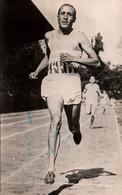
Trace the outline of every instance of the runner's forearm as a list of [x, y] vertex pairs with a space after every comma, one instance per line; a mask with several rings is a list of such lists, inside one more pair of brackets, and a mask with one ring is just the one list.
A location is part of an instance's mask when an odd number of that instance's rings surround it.
[[85, 58], [73, 57], [73, 61], [85, 66], [99, 67], [100, 65], [100, 63], [98, 59], [93, 57], [94, 58]]
[[45, 55], [41, 62], [35, 71], [38, 75], [48, 64], [48, 59], [47, 55]]

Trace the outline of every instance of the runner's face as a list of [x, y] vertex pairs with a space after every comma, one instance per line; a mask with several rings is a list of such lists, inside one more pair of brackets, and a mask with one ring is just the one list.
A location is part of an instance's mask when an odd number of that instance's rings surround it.
[[73, 23], [75, 20], [74, 13], [74, 9], [72, 7], [68, 6], [63, 6], [60, 11], [59, 16], [58, 14], [58, 19], [59, 27], [62, 29], [68, 29], [72, 28]]
[[94, 83], [95, 82], [95, 78], [93, 77], [91, 77], [90, 80], [91, 83]]

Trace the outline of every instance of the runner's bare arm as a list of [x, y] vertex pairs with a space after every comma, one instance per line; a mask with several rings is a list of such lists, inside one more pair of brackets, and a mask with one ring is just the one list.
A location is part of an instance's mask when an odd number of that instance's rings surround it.
[[84, 95], [87, 91], [87, 87], [86, 85], [83, 91]]
[[38, 74], [48, 65], [48, 60], [47, 51], [47, 47], [45, 41], [44, 40], [40, 42], [39, 42], [43, 53], [44, 55], [43, 60], [42, 58], [41, 62], [35, 71], [30, 73], [29, 76], [30, 79], [37, 79], [38, 78]]
[[102, 95], [102, 94], [100, 90], [99, 85], [98, 88], [97, 92], [100, 98]]
[[86, 66], [99, 67], [100, 65], [100, 63], [95, 52], [94, 51], [91, 47], [87, 38], [85, 34], [83, 33], [81, 34], [80, 34], [79, 38], [80, 42], [79, 40], [79, 46], [88, 56], [88, 58], [82, 58], [74, 56], [72, 56], [67, 53], [62, 53], [60, 54], [60, 58], [61, 62], [67, 62], [65, 61], [72, 62], [76, 62], [82, 65]]

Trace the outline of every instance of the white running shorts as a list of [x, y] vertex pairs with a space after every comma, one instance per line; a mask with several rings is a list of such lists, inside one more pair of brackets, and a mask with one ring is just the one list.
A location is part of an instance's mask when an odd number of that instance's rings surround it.
[[77, 104], [79, 104], [81, 101], [81, 84], [80, 75], [77, 73], [66, 73], [62, 74], [50, 74], [45, 77], [42, 82], [41, 89], [41, 95], [42, 97], [46, 102], [46, 98], [49, 96], [58, 95], [56, 94], [61, 95], [64, 101], [64, 105]]

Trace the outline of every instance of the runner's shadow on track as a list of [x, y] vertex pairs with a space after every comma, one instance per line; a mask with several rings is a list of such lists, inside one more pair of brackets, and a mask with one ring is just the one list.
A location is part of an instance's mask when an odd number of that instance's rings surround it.
[[48, 195], [58, 195], [62, 190], [66, 188], [71, 187], [74, 185], [72, 184], [64, 184], [57, 189], [49, 193]]
[[[75, 184], [80, 183], [78, 182], [82, 179], [88, 179], [97, 177], [102, 176], [115, 176], [116, 174], [106, 171], [105, 172], [103, 168], [94, 168], [92, 169], [86, 169], [88, 170], [79, 169], [68, 171], [64, 173], [60, 173], [63, 175], [63, 174], [67, 174], [66, 176], [64, 177], [68, 178], [69, 184], [64, 184], [57, 189], [49, 193], [48, 195], [58, 195], [62, 190], [66, 188], [71, 187]], [[72, 174], [68, 174], [66, 173], [70, 173]]]
[[[94, 168], [92, 169], [86, 169], [88, 170], [78, 169], [69, 171], [66, 173], [70, 172], [71, 172], [71, 174], [67, 174], [66, 177], [67, 178], [68, 178], [69, 183], [77, 184], [82, 179], [88, 179], [97, 177], [102, 176], [114, 176], [117, 174], [106, 171], [105, 172], [103, 168]], [[65, 173], [61, 173], [64, 174], [65, 174]]]
[[97, 127], [92, 127], [92, 129], [100, 129], [105, 128], [107, 127], [101, 126], [95, 126]]

